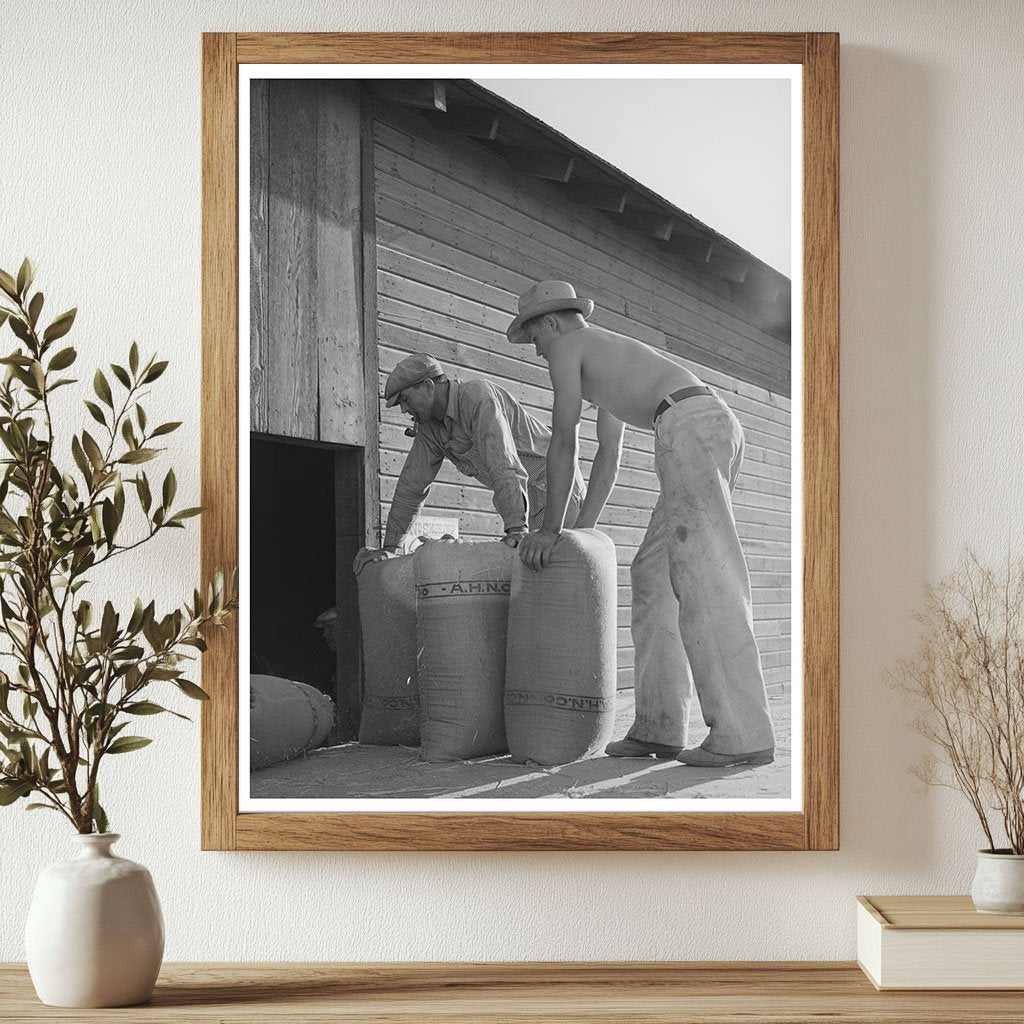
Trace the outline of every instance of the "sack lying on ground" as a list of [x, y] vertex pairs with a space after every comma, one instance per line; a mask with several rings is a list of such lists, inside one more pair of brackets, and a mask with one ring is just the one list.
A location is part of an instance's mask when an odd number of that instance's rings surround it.
[[421, 756], [428, 761], [450, 761], [506, 752], [502, 704], [504, 685], [506, 633], [512, 563], [518, 560], [514, 549], [499, 542], [435, 542], [426, 543], [413, 555], [416, 581], [417, 632], [419, 649], [418, 672], [420, 699]]
[[250, 768], [257, 770], [293, 758], [324, 743], [334, 722], [334, 704], [325, 694], [306, 684], [274, 676], [250, 675]]
[[612, 540], [596, 530], [563, 531], [544, 570], [534, 572], [516, 558], [510, 599], [505, 694], [505, 725], [512, 761], [552, 765], [563, 764], [594, 755], [609, 741], [614, 722], [616, 690], [616, 553]]
[[418, 745], [420, 741], [419, 720], [419, 691], [417, 679], [416, 654], [417, 647], [415, 579], [412, 554], [367, 564], [358, 575], [359, 609], [363, 650], [364, 682], [365, 686], [358, 738], [360, 743], [383, 745]]

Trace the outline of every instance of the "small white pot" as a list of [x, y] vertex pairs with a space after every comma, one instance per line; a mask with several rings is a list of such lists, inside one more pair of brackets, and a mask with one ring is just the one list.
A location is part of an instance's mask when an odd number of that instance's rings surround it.
[[1024, 915], [1024, 854], [1013, 854], [1008, 850], [1002, 851], [978, 851], [978, 864], [971, 891], [972, 898], [976, 909], [982, 913]]
[[112, 833], [73, 836], [82, 848], [79, 856], [44, 868], [37, 882], [26, 923], [26, 959], [39, 1000], [48, 1005], [70, 1007], [113, 1007], [139, 1004], [151, 996], [162, 962], [164, 939], [162, 914], [150, 873], [145, 867], [112, 854], [111, 847], [120, 837]]

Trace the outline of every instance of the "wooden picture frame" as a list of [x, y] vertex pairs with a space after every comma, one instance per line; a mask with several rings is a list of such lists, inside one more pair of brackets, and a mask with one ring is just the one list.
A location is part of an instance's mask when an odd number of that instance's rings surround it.
[[681, 813], [240, 813], [238, 793], [238, 635], [235, 629], [214, 638], [204, 658], [203, 684], [213, 697], [202, 712], [202, 848], [217, 850], [835, 850], [839, 841], [839, 696], [838, 83], [839, 36], [830, 33], [732, 34], [216, 34], [202, 36], [202, 502], [203, 506], [202, 569], [208, 579], [215, 567], [238, 564], [239, 239], [238, 178], [239, 154], [238, 69], [241, 64], [302, 63], [368, 64], [485, 63], [801, 64], [803, 71], [803, 578], [803, 808], [800, 812]]

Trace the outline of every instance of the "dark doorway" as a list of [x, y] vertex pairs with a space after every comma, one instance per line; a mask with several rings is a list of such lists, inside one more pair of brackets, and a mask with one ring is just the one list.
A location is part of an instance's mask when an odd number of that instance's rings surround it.
[[[339, 738], [351, 735], [358, 726], [359, 639], [357, 599], [350, 565], [362, 541], [362, 449], [318, 445], [252, 434], [250, 442], [250, 564], [251, 568], [250, 671], [275, 675], [307, 683], [332, 696], [338, 707]], [[337, 652], [331, 650], [315, 620], [332, 607], [337, 609], [335, 633]]]

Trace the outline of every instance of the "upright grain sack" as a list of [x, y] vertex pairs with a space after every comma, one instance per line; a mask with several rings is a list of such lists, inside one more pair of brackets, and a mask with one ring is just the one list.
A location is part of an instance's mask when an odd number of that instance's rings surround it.
[[536, 573], [516, 559], [510, 598], [505, 699], [505, 725], [512, 761], [552, 765], [564, 764], [597, 754], [610, 739], [614, 721], [616, 690], [616, 555], [613, 541], [596, 530], [563, 531], [547, 566]]
[[250, 676], [250, 768], [256, 770], [293, 758], [324, 743], [334, 722], [334, 704], [328, 696], [306, 684], [274, 676], [254, 674]]
[[417, 745], [419, 741], [419, 700], [416, 665], [416, 605], [413, 555], [407, 555], [367, 564], [357, 576], [362, 643], [365, 690], [358, 738], [360, 743], [382, 745]]
[[421, 757], [428, 761], [450, 761], [506, 752], [502, 704], [503, 698], [508, 605], [513, 561], [517, 561], [514, 549], [497, 541], [483, 543], [438, 541], [425, 543], [414, 555], [417, 599], [418, 675], [420, 698]]

